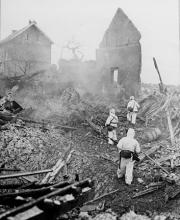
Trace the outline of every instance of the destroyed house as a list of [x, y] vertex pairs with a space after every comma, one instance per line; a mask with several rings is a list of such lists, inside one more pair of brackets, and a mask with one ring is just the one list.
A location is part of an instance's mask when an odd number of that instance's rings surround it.
[[28, 25], [20, 30], [13, 30], [11, 34], [6, 38], [0, 41], [0, 76], [15, 76], [31, 74], [39, 71], [47, 69], [51, 62], [51, 46], [53, 42], [48, 37], [37, 25], [36, 21], [29, 21]]
[[140, 33], [124, 12], [119, 8], [116, 13], [104, 35], [99, 47], [96, 52], [96, 59], [99, 72], [101, 80], [101, 88], [109, 91], [113, 91], [113, 87], [119, 88], [123, 88], [126, 93], [130, 95], [137, 95], [140, 87], [141, 58], [141, 46], [139, 41], [141, 37]]

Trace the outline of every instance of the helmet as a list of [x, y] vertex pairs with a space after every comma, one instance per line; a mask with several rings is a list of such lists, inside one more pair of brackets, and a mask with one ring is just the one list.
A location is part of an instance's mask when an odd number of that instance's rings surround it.
[[115, 114], [115, 109], [113, 107], [111, 110], [110, 108], [110, 113]]
[[130, 100], [134, 100], [134, 96], [130, 96]]
[[127, 133], [127, 137], [132, 137], [132, 139], [135, 135], [135, 130], [133, 128], [129, 128]]

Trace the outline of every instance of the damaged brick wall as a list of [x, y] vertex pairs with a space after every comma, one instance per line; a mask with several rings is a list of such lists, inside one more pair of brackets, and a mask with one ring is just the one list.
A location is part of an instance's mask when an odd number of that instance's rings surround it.
[[[141, 46], [139, 41], [141, 37], [140, 33], [134, 25], [125, 14], [121, 9], [118, 9], [109, 27], [106, 31], [98, 50], [97, 48], [96, 55], [97, 65], [101, 80], [101, 88], [106, 88], [106, 90], [111, 91], [114, 86], [123, 87], [128, 95], [137, 95], [140, 87], [141, 57]], [[114, 81], [114, 73], [115, 69], [118, 72], [116, 77], [118, 81]]]

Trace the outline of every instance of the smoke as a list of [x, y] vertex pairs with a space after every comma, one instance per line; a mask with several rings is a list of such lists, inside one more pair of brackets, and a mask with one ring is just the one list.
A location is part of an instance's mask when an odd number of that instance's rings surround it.
[[60, 73], [62, 77], [61, 80], [66, 83], [71, 83], [74, 88], [82, 92], [95, 93], [99, 90], [98, 89], [97, 85], [99, 81], [99, 78], [97, 72], [96, 62], [94, 61], [83, 61], [85, 62], [78, 60], [65, 60], [61, 59], [59, 62], [59, 73]]

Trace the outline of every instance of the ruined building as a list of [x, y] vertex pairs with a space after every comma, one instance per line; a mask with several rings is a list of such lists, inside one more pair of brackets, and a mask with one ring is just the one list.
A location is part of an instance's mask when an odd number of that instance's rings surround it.
[[76, 59], [66, 60], [61, 59], [59, 62], [59, 67], [62, 73], [63, 73], [72, 81], [76, 82], [76, 81], [80, 82], [83, 78], [83, 83], [90, 84], [85, 88], [90, 88], [94, 92], [102, 93], [106, 95], [110, 95], [115, 96], [122, 93], [127, 96], [133, 95], [137, 96], [140, 88], [141, 58], [141, 49], [140, 40], [141, 36], [138, 30], [121, 9], [118, 9], [116, 13], [104, 35], [99, 47], [96, 51], [96, 61], [92, 62], [84, 62], [81, 60]]
[[52, 41], [47, 36], [37, 25], [35, 21], [29, 21], [29, 24], [21, 30], [16, 30], [12, 31], [11, 35], [0, 41], [0, 76], [14, 76], [25, 75], [33, 73], [37, 71], [45, 70], [51, 63], [51, 49]]
[[139, 90], [140, 84], [141, 60], [141, 46], [139, 41], [141, 37], [140, 33], [134, 25], [120, 8], [119, 8], [116, 13], [104, 35], [99, 47], [96, 52], [96, 59], [98, 71], [100, 75], [101, 88], [107, 92], [114, 91], [113, 88], [120, 89], [125, 89], [127, 94], [132, 95], [130, 94], [137, 95]]

